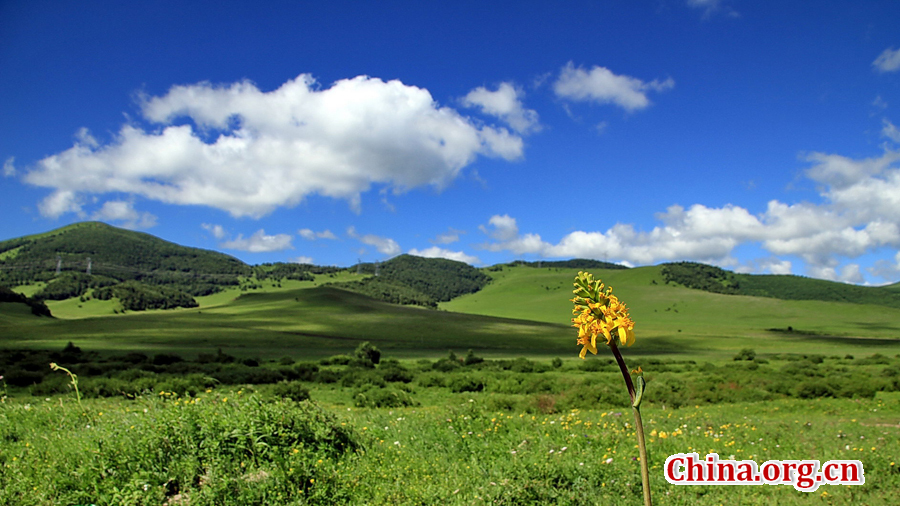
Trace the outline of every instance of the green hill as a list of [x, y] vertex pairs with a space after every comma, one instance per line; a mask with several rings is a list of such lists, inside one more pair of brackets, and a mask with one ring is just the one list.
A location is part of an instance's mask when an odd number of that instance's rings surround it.
[[[426, 258], [403, 254], [377, 266], [378, 275], [361, 280], [341, 283], [334, 286], [370, 296], [383, 301], [402, 304], [413, 304], [429, 307], [437, 307], [437, 303], [448, 301], [460, 295], [477, 292], [491, 279], [480, 270], [462, 262], [437, 258]], [[368, 268], [375, 268], [369, 264]]]
[[[636, 323], [638, 338], [647, 338], [661, 346], [663, 341], [684, 346], [686, 350], [705, 347], [712, 351], [722, 346], [738, 349], [745, 347], [757, 348], [773, 339], [795, 344], [801, 335], [818, 346], [822, 343], [870, 343], [900, 344], [900, 309], [885, 305], [816, 300], [779, 300], [774, 298], [724, 294], [689, 288], [671, 283], [666, 285], [662, 265], [620, 270], [593, 270], [594, 275], [604, 281], [627, 304]], [[488, 270], [493, 280], [480, 292], [460, 297], [439, 306], [445, 310], [500, 317], [526, 319], [564, 325], [571, 322], [572, 282], [579, 269], [511, 267], [506, 266], [499, 270]]]
[[221, 253], [178, 245], [147, 234], [118, 228], [98, 222], [86, 222], [72, 225], [45, 233], [0, 242], [0, 285], [12, 287], [46, 282], [45, 287], [33, 295], [43, 299], [58, 300], [85, 295], [89, 289], [115, 285], [127, 281], [136, 281], [144, 285], [163, 285], [183, 293], [195, 296], [213, 293], [223, 286], [237, 285], [239, 276], [249, 275], [250, 267], [237, 259]]
[[662, 264], [661, 273], [665, 282], [715, 293], [768, 297], [786, 300], [813, 300], [881, 305], [900, 308], [900, 290], [890, 287], [868, 287], [791, 275], [763, 275], [737, 274], [717, 267], [691, 262]]
[[139, 351], [144, 353], [173, 352], [187, 355], [213, 352], [221, 347], [231, 355], [277, 358], [287, 355], [298, 357], [321, 357], [350, 352], [363, 341], [369, 341], [392, 357], [443, 356], [450, 348], [462, 352], [470, 348], [493, 355], [546, 354], [562, 354], [570, 349], [569, 329], [560, 325], [430, 310], [387, 303], [359, 294], [327, 286], [313, 288], [243, 294], [230, 303], [208, 308], [162, 312], [147, 312], [66, 320], [59, 319], [9, 318], [5, 325], [1, 347], [60, 349], [70, 340], [84, 349], [114, 351]]

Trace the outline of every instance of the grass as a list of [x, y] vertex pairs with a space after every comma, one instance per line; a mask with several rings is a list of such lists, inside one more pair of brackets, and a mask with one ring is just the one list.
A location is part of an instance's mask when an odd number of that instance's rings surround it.
[[[594, 408], [546, 412], [502, 407], [507, 396], [491, 392], [453, 393], [442, 387], [416, 388], [419, 406], [398, 408], [356, 408], [349, 389], [312, 385], [313, 404], [277, 400], [264, 388], [210, 389], [188, 398], [161, 391], [136, 398], [86, 399], [82, 411], [70, 396], [44, 398], [6, 397], [0, 405], [0, 502], [25, 506], [59, 504], [135, 505], [142, 504], [364, 504], [642, 504], [634, 439], [625, 403], [600, 403]], [[896, 456], [900, 454], [900, 398], [882, 394], [873, 399], [779, 399], [762, 402], [725, 402], [672, 409], [653, 402], [642, 409], [649, 439], [652, 491], [658, 504], [892, 504], [900, 482]], [[860, 460], [865, 467], [865, 486], [822, 486], [813, 493], [802, 493], [789, 486], [674, 486], [665, 481], [661, 469], [667, 455], [697, 451], [701, 458], [714, 451], [723, 459], [766, 461], [772, 459]], [[591, 377], [595, 374], [570, 371], [559, 377]], [[537, 402], [541, 395], [527, 395]]]
[[[811, 345], [825, 353], [852, 353], [851, 349], [858, 346], [868, 349], [896, 350], [900, 339], [900, 309], [882, 306], [818, 301], [786, 301], [770, 298], [724, 295], [664, 285], [658, 267], [643, 267], [634, 269], [598, 271], [593, 274], [615, 289], [614, 293], [629, 305], [644, 352], [634, 348], [630, 352], [657, 354], [675, 353], [700, 358], [704, 356], [721, 358], [743, 347], [751, 347], [768, 352], [806, 352]], [[571, 281], [577, 273], [576, 269], [505, 267], [502, 271], [490, 273], [494, 281], [480, 292], [463, 296], [441, 305], [441, 309], [501, 317], [520, 318], [567, 325], [571, 314]], [[787, 326], [807, 333], [773, 332], [767, 329], [787, 329]]]
[[[328, 281], [342, 281], [359, 277], [348, 271], [307, 281], [262, 282], [263, 288], [244, 292], [236, 288], [199, 299], [200, 308], [141, 312], [113, 316], [115, 301], [71, 300], [49, 303], [57, 319], [22, 318], [16, 311], [0, 308], [0, 323], [4, 328], [2, 346], [59, 349], [69, 341], [92, 350], [195, 353], [206, 353], [222, 348], [237, 356], [276, 358], [287, 355], [312, 359], [353, 350], [359, 342], [369, 340], [394, 357], [440, 357], [450, 349], [463, 353], [470, 348], [487, 357], [539, 356], [544, 357], [565, 356], [577, 348], [569, 325], [572, 269], [504, 267], [482, 291], [442, 304], [440, 311], [392, 305], [323, 285]], [[881, 306], [817, 301], [788, 301], [766, 298], [715, 294], [661, 284], [658, 267], [596, 272], [631, 307], [639, 343], [624, 353], [635, 356], [674, 356], [690, 359], [729, 359], [742, 348], [752, 347], [760, 354], [817, 352], [826, 354], [897, 353], [900, 349], [900, 309]]]
[[[503, 268], [483, 291], [448, 302], [438, 311], [391, 305], [315, 282], [288, 282], [245, 293], [237, 289], [202, 299], [198, 309], [108, 315], [100, 304], [51, 305], [60, 319], [34, 318], [23, 304], [0, 303], [1, 346], [60, 350], [70, 340], [86, 350], [192, 354], [223, 351], [241, 357], [313, 359], [351, 351], [366, 340], [410, 369], [421, 365], [417, 359], [443, 357], [453, 348], [461, 357], [469, 347], [483, 357], [565, 357], [560, 368], [543, 372], [422, 369], [413, 383], [366, 387], [358, 382], [306, 383], [315, 403], [285, 401], [273, 395], [275, 386], [198, 389], [196, 395], [179, 397], [161, 386], [179, 384], [172, 378], [137, 397], [86, 398], [79, 409], [72, 395], [30, 397], [21, 391], [9, 396], [0, 381], [0, 503], [28, 505], [213, 504], [640, 504], [640, 482], [627, 401], [614, 365], [592, 357], [582, 363], [569, 322], [572, 269]], [[643, 365], [649, 384], [642, 411], [649, 439], [652, 488], [657, 504], [894, 504], [900, 484], [900, 394], [892, 391], [900, 366], [895, 358], [865, 356], [877, 352], [893, 357], [900, 351], [900, 310], [876, 306], [718, 295], [662, 285], [656, 267], [596, 272], [632, 309], [638, 337], [635, 346], [624, 351], [629, 366]], [[865, 464], [865, 486], [821, 486], [815, 493], [802, 493], [789, 486], [674, 486], [664, 480], [661, 467], [668, 455], [693, 451], [762, 462], [771, 459], [854, 459]], [[416, 406], [357, 408], [360, 392], [374, 399], [380, 393], [405, 393]], [[763, 361], [732, 361], [742, 348], [753, 348]], [[843, 398], [816, 398], [819, 387]], [[593, 373], [580, 365], [601, 365]], [[86, 392], [93, 381], [81, 376]]]

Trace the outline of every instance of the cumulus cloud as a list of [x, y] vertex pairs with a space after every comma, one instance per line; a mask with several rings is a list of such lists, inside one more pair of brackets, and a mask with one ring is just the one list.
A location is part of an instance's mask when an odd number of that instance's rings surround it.
[[[633, 225], [619, 223], [605, 231], [575, 231], [566, 235], [557, 243], [546, 242], [538, 234], [521, 234], [515, 218], [505, 215], [495, 215], [479, 228], [493, 240], [484, 247], [492, 251], [508, 251], [518, 254], [535, 254], [547, 257], [581, 257], [623, 262], [631, 265], [680, 260], [694, 260], [723, 265], [737, 265], [732, 252], [741, 244], [757, 244], [775, 257], [755, 261], [745, 267], [754, 271], [781, 274], [789, 273], [794, 265], [785, 256], [801, 257], [810, 276], [855, 283], [864, 281], [859, 264], [851, 263], [841, 266], [842, 262], [886, 248], [900, 249], [900, 153], [887, 151], [882, 156], [868, 159], [853, 159], [833, 154], [813, 153], [805, 159], [813, 164], [806, 172], [807, 177], [821, 185], [820, 194], [823, 200], [820, 204], [806, 203], [787, 204], [772, 199], [763, 213], [755, 214], [740, 206], [707, 207], [698, 203], [687, 208], [675, 204], [656, 216], [659, 225], [648, 231], [637, 230]], [[882, 276], [894, 271], [890, 265], [883, 262], [870, 274]]]
[[651, 105], [646, 93], [652, 91], [659, 92], [671, 89], [675, 84], [673, 79], [669, 78], [663, 81], [655, 80], [648, 82], [629, 76], [615, 74], [605, 67], [595, 66], [588, 70], [581, 67], [576, 67], [570, 61], [561, 71], [553, 86], [555, 94], [561, 98], [578, 101], [587, 101], [603, 104], [612, 104], [617, 105], [630, 112], [645, 108]]
[[369, 234], [363, 235], [358, 234], [353, 226], [347, 228], [347, 233], [350, 237], [358, 240], [364, 244], [375, 247], [378, 252], [390, 257], [398, 255], [401, 251], [401, 249], [397, 242], [392, 239]]
[[290, 262], [300, 264], [307, 264], [312, 265], [313, 263], [313, 259], [312, 257], [304, 256], [300, 256], [290, 259]]
[[66, 190], [57, 190], [41, 201], [38, 205], [38, 209], [41, 215], [50, 218], [57, 218], [62, 215], [68, 213], [74, 213], [82, 217], [85, 215], [82, 209], [83, 199], [74, 192]]
[[125, 124], [111, 142], [101, 146], [85, 128], [78, 132], [74, 147], [40, 160], [25, 177], [27, 183], [57, 190], [39, 206], [51, 216], [73, 211], [81, 195], [120, 192], [172, 204], [203, 205], [225, 210], [235, 217], [261, 217], [281, 206], [291, 207], [313, 194], [346, 200], [358, 208], [361, 194], [374, 185], [383, 185], [398, 193], [422, 186], [444, 187], [480, 155], [513, 160], [523, 156], [522, 138], [506, 128], [475, 124], [451, 108], [438, 105], [427, 89], [365, 76], [338, 81], [323, 90], [309, 74], [303, 74], [266, 93], [247, 81], [221, 86], [204, 83], [172, 87], [165, 95], [141, 98], [141, 115], [154, 126], [146, 130], [134, 124]]
[[873, 61], [872, 65], [881, 73], [892, 72], [900, 70], [900, 49], [887, 48]]
[[292, 249], [292, 236], [288, 234], [267, 235], [262, 228], [248, 238], [244, 238], [241, 233], [234, 240], [226, 241], [220, 244], [222, 248], [255, 253], [281, 251], [288, 249]]
[[334, 240], [338, 238], [331, 231], [327, 229], [320, 232], [316, 232], [307, 228], [305, 228], [298, 230], [298, 234], [304, 239], [312, 241], [319, 239], [323, 239]]
[[214, 224], [207, 224], [205, 223], [200, 226], [204, 229], [211, 233], [215, 238], [220, 240], [224, 239], [228, 235], [224, 228], [220, 225]]
[[16, 174], [16, 170], [14, 164], [14, 157], [8, 157], [4, 162], [2, 170], [4, 177], [11, 177]]
[[91, 219], [110, 222], [117, 222], [121, 227], [132, 229], [142, 229], [151, 228], [155, 226], [157, 222], [157, 217], [149, 212], [139, 212], [133, 208], [133, 203], [125, 201], [106, 201], [100, 209], [91, 216]]
[[437, 246], [433, 246], [423, 250], [413, 249], [408, 252], [411, 255], [428, 258], [442, 258], [466, 263], [472, 265], [482, 263], [477, 257], [466, 254], [464, 252], [448, 250]]
[[885, 118], [883, 120], [883, 127], [881, 133], [883, 137], [887, 138], [896, 143], [900, 144], [900, 130], [892, 122]]
[[524, 134], [540, 130], [538, 115], [536, 111], [524, 107], [521, 101], [523, 92], [510, 83], [504, 82], [499, 85], [497, 91], [490, 91], [484, 87], [479, 87], [469, 92], [462, 100], [463, 104], [468, 107], [479, 107], [483, 113], [497, 117], [506, 123], [518, 133]]

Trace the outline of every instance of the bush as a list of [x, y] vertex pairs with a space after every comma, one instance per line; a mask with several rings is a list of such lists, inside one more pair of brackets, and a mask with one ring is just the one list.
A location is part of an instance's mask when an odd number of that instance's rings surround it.
[[345, 387], [354, 388], [369, 385], [381, 387], [386, 387], [386, 381], [381, 375], [374, 371], [359, 369], [349, 368], [344, 371], [340, 381], [341, 386]]
[[326, 366], [331, 365], [346, 365], [350, 364], [353, 360], [353, 358], [347, 355], [339, 354], [323, 359], [321, 359], [319, 363]]
[[447, 385], [450, 388], [451, 392], [457, 393], [468, 392], [480, 392], [485, 389], [486, 383], [484, 379], [479, 377], [463, 376], [458, 376], [451, 379], [450, 380]]
[[817, 381], [806, 381], [797, 385], [794, 390], [794, 393], [797, 398], [808, 399], [823, 397], [835, 397], [835, 390], [829, 385], [825, 383]]
[[383, 360], [379, 367], [379, 371], [386, 382], [396, 382], [409, 383], [414, 379], [414, 375], [397, 361], [392, 359], [390, 362]]
[[744, 360], [751, 361], [756, 358], [756, 352], [752, 349], [744, 348], [734, 357], [734, 361], [740, 361]]
[[306, 400], [310, 398], [310, 392], [303, 384], [295, 381], [290, 382], [280, 382], [276, 384], [273, 390], [274, 395], [280, 398], [286, 398], [298, 402]]
[[177, 362], [182, 362], [183, 360], [181, 357], [175, 354], [165, 353], [161, 353], [154, 356], [152, 361], [153, 365], [161, 366], [165, 366], [173, 364]]
[[373, 346], [370, 342], [366, 341], [359, 345], [354, 352], [354, 355], [357, 359], [370, 364], [376, 365], [380, 362], [381, 352], [377, 347]]
[[419, 386], [426, 388], [435, 387], [446, 387], [446, 380], [444, 374], [434, 373], [426, 373], [418, 376], [418, 382]]
[[475, 355], [473, 350], [469, 349], [463, 361], [464, 366], [469, 366], [484, 362], [484, 359]]

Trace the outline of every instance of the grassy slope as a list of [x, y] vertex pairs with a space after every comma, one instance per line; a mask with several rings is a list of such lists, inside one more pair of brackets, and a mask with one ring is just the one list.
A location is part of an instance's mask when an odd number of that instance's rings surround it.
[[214, 351], [220, 347], [235, 355], [274, 358], [288, 355], [311, 358], [350, 352], [362, 341], [369, 340], [389, 355], [400, 357], [445, 355], [450, 348], [463, 353], [469, 348], [474, 348], [487, 355], [554, 354], [565, 353], [568, 329], [560, 325], [444, 312], [392, 305], [331, 287], [311, 288], [247, 294], [228, 304], [199, 309], [140, 313], [69, 320], [31, 319], [19, 318], [8, 321], [2, 346], [56, 348], [71, 340], [86, 349], [133, 350], [148, 352], [172, 351], [188, 354]]
[[[621, 270], [595, 271], [595, 275], [615, 288], [614, 293], [627, 303], [636, 322], [638, 341], [650, 353], [679, 351], [690, 354], [723, 354], [746, 347], [775, 352], [842, 351], [860, 344], [900, 350], [900, 310], [881, 306], [815, 301], [785, 301], [767, 298], [723, 295], [663, 285], [658, 266]], [[440, 306], [445, 310], [565, 324], [570, 322], [572, 281], [577, 269], [537, 269], [525, 267], [506, 267], [500, 272], [491, 272], [494, 281], [479, 293], [461, 297]], [[795, 330], [819, 334], [814, 336], [766, 331], [772, 328], [786, 329], [789, 325]], [[631, 352], [640, 352], [637, 344]]]
[[[576, 269], [505, 267], [502, 271], [490, 273], [495, 281], [480, 292], [442, 304], [443, 312], [391, 305], [348, 292], [318, 285], [323, 282], [353, 279], [355, 272], [320, 277], [314, 282], [283, 282], [280, 289], [265, 283], [263, 290], [243, 294], [236, 289], [200, 299], [200, 309], [157, 311], [112, 316], [110, 301], [65, 302], [51, 304], [56, 320], [32, 318], [0, 308], [0, 324], [4, 329], [0, 347], [62, 348], [69, 339], [86, 349], [135, 350], [152, 353], [170, 351], [192, 354], [222, 348], [235, 355], [274, 358], [286, 355], [311, 358], [350, 352], [363, 340], [370, 340], [391, 357], [443, 356], [449, 348], [463, 354], [469, 347], [486, 356], [536, 355], [570, 357], [577, 353], [573, 329], [569, 329], [571, 285]], [[727, 359], [743, 348], [753, 348], [760, 353], [799, 353], [854, 354], [900, 353], [900, 310], [879, 306], [720, 295], [661, 284], [658, 266], [596, 272], [628, 304], [637, 323], [638, 342], [626, 354], [673, 355], [696, 359]], [[793, 326], [794, 333], [765, 330]]]

